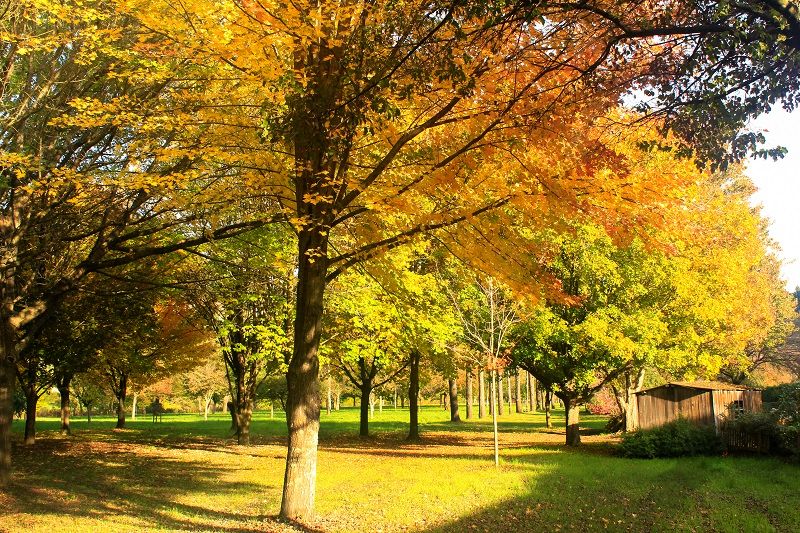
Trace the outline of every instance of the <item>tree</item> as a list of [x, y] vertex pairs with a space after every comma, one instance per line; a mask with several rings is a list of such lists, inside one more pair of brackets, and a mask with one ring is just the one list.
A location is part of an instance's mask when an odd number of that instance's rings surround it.
[[199, 365], [187, 373], [183, 377], [184, 385], [188, 393], [202, 400], [204, 421], [208, 419], [209, 407], [215, 396], [223, 392], [227, 389], [226, 372], [221, 358], [218, 352], [213, 351], [204, 363]]
[[[763, 0], [754, 4], [679, 2], [657, 4], [634, 2], [437, 2], [420, 5], [401, 3], [303, 2], [289, 6], [270, 2], [169, 3], [124, 3], [157, 36], [167, 35], [172, 54], [143, 39], [155, 57], [173, 57], [189, 49], [196, 64], [217, 70], [198, 83], [227, 96], [226, 104], [200, 106], [200, 121], [210, 125], [208, 134], [232, 143], [236, 151], [273, 154], [253, 158], [279, 181], [264, 187], [291, 210], [298, 233], [298, 275], [293, 354], [289, 361], [288, 454], [281, 516], [290, 519], [312, 518], [319, 412], [318, 353], [326, 283], [357, 262], [419, 234], [467, 222], [507, 204], [523, 209], [538, 188], [513, 172], [493, 172], [511, 181], [497, 188], [474, 177], [480, 153], [503, 148], [513, 155], [504, 160], [516, 164], [515, 139], [546, 145], [553, 153], [552, 166], [539, 162], [530, 168], [555, 169], [599, 148], [577, 149], [561, 137], [587, 138], [574, 123], [615, 106], [626, 91], [658, 85], [664, 113], [683, 106], [695, 112], [667, 123], [690, 138], [705, 115], [732, 117], [724, 134], [785, 94], [790, 106], [798, 87], [784, 81], [796, 79], [796, 11], [784, 3]], [[729, 136], [706, 135], [705, 152], [714, 152]], [[337, 247], [340, 234], [357, 235], [351, 247]], [[549, 188], [577, 192], [562, 173], [566, 187]], [[399, 219], [385, 216], [387, 210], [407, 215]], [[724, 104], [732, 104], [735, 113], [723, 115]], [[771, 47], [767, 39], [781, 35]]]

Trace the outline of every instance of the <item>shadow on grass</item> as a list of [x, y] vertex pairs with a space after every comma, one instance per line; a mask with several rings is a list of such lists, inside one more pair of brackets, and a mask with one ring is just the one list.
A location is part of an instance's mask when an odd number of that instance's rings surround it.
[[[266, 490], [278, 490], [278, 487], [253, 483], [224, 481], [224, 477], [237, 467], [231, 464], [230, 469], [211, 465], [182, 456], [174, 458], [148, 454], [140, 448], [118, 443], [89, 442], [81, 440], [54, 439], [38, 441], [34, 446], [15, 446], [15, 475], [7, 493], [7, 512], [95, 518], [101, 520], [124, 517], [131, 517], [144, 522], [145, 527], [186, 530], [205, 529], [235, 533], [251, 533], [264, 530], [264, 523], [278, 524], [275, 515], [246, 515], [186, 503], [181, 499], [194, 493], [223, 497], [239, 493], [258, 494]], [[232, 528], [220, 524], [237, 522]], [[176, 514], [192, 517], [184, 520]]]
[[554, 454], [533, 453], [511, 459], [513, 464], [526, 463], [539, 472], [527, 478], [526, 489], [516, 497], [491, 506], [475, 510], [450, 522], [421, 530], [430, 533], [477, 531], [495, 532], [548, 531], [591, 532], [598, 531], [668, 532], [677, 531], [800, 531], [800, 513], [798, 509], [800, 481], [791, 471], [781, 470], [781, 483], [776, 483], [774, 468], [779, 462], [771, 459], [738, 459], [718, 457], [703, 457], [662, 460], [633, 460], [614, 457], [593, 457], [585, 462], [575, 457], [583, 452], [575, 449], [572, 453]]

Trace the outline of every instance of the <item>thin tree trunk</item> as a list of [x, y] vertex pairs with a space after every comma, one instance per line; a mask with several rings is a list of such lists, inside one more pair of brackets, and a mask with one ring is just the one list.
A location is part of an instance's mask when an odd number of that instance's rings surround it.
[[579, 415], [580, 407], [576, 400], [571, 398], [565, 397], [563, 399], [566, 416], [566, 445], [571, 446], [575, 446], [580, 445], [581, 441], [579, 427]]
[[369, 423], [371, 402], [370, 397], [372, 393], [372, 386], [366, 384], [361, 387], [361, 397], [360, 420], [359, 436], [364, 437], [369, 437]]
[[125, 373], [120, 378], [119, 388], [117, 398], [117, 421], [116, 428], [120, 429], [125, 427], [126, 415], [125, 408], [125, 404], [127, 393], [127, 387], [128, 377]]
[[511, 414], [512, 412], [512, 389], [511, 376], [509, 372], [506, 376], [506, 380], [508, 389], [508, 398], [507, 396], [508, 404], [508, 413]]
[[[497, 382], [497, 391], [498, 395], [497, 402], [497, 412], [498, 416], [504, 416], [504, 395], [503, 376], [498, 372], [496, 377]], [[491, 378], [494, 380], [496, 378]]]
[[379, 394], [378, 399], [379, 409], [379, 413], [382, 413], [384, 402], [384, 398], [382, 394]]
[[482, 420], [485, 416], [486, 402], [485, 379], [485, 372], [482, 368], [478, 373], [478, 418]]
[[465, 373], [465, 385], [466, 419], [472, 419], [472, 404], [473, 400], [472, 385], [472, 369], [468, 367]]
[[552, 391], [548, 388], [545, 393], [544, 404], [545, 414], [546, 428], [549, 429], [553, 428], [551, 419], [552, 401]]
[[397, 391], [397, 386], [398, 385], [394, 384], [393, 389], [393, 408], [396, 410], [398, 406], [397, 405], [398, 394]]
[[419, 439], [418, 411], [419, 407], [418, 403], [419, 387], [419, 372], [420, 356], [419, 352], [413, 351], [410, 357], [410, 367], [409, 390], [408, 394], [409, 402], [409, 412], [410, 420], [408, 440], [415, 440]]
[[493, 430], [494, 458], [495, 466], [499, 468], [499, 444], [497, 420], [497, 410], [495, 407], [497, 395], [496, 393], [497, 387], [496, 383], [497, 381], [497, 372], [493, 370], [491, 374], [491, 402], [492, 408]]
[[517, 369], [517, 371], [514, 376], [515, 393], [515, 405], [516, 413], [522, 413], [523, 411], [522, 396], [521, 391], [520, 374], [522, 371], [521, 369]]
[[526, 377], [528, 389], [528, 396], [529, 412], [536, 412], [536, 396], [537, 392], [535, 386], [535, 382], [529, 372], [526, 372]]
[[455, 379], [448, 380], [449, 388], [450, 418], [451, 422], [461, 422], [461, 419], [459, 413], [458, 395], [457, 380]]
[[336, 387], [336, 391], [334, 399], [335, 403], [334, 407], [337, 412], [340, 410], [341, 392], [341, 390], [339, 384], [337, 383]]
[[132, 404], [132, 420], [136, 421], [137, 411], [138, 392], [133, 393]]
[[327, 381], [327, 395], [326, 410], [326, 414], [330, 415], [332, 406], [332, 387], [331, 383], [332, 379], [331, 376], [328, 376]]
[[375, 394], [371, 392], [368, 397], [369, 407], [369, 414], [370, 418], [374, 418]]
[[60, 432], [64, 435], [71, 435], [70, 420], [70, 378], [63, 378], [58, 385], [58, 389], [60, 396], [60, 411], [61, 427]]
[[36, 432], [35, 427], [37, 406], [39, 397], [36, 390], [35, 385], [27, 385], [25, 390], [26, 402], [26, 410], [24, 436], [24, 445], [31, 445], [35, 443], [35, 436]]
[[91, 423], [91, 403], [86, 405], [87, 423]]
[[210, 408], [210, 405], [212, 401], [213, 396], [211, 394], [207, 394], [207, 395], [204, 400], [204, 420], [207, 421]]

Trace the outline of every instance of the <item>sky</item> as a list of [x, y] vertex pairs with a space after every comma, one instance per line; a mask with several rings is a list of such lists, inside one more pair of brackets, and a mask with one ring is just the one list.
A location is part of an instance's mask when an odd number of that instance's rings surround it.
[[752, 160], [748, 162], [747, 173], [758, 189], [753, 198], [753, 203], [762, 205], [762, 215], [770, 220], [769, 234], [781, 247], [779, 254], [783, 261], [782, 274], [786, 282], [787, 288], [791, 290], [800, 285], [800, 109], [790, 114], [781, 109], [776, 109], [752, 122], [753, 129], [763, 130], [769, 146], [779, 145], [788, 148], [788, 153], [782, 160]]

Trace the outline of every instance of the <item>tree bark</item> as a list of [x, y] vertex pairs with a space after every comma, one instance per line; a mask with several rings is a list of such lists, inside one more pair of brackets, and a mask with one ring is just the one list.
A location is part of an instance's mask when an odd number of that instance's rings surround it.
[[364, 437], [369, 437], [369, 420], [371, 405], [371, 401], [370, 397], [372, 393], [372, 387], [371, 383], [369, 385], [365, 384], [360, 390], [361, 394], [360, 419], [359, 436]]
[[472, 419], [472, 405], [473, 401], [472, 380], [472, 369], [468, 367], [465, 373], [465, 385], [466, 419]]
[[16, 337], [14, 329], [5, 312], [5, 300], [3, 310], [0, 316], [0, 487], [6, 487], [11, 477], [11, 427], [13, 415], [13, 399], [16, 382]]
[[457, 380], [455, 379], [448, 379], [449, 389], [450, 418], [451, 422], [461, 422], [459, 411], [458, 397]]
[[25, 387], [26, 405], [26, 410], [24, 436], [24, 445], [31, 445], [35, 443], [35, 436], [36, 432], [35, 427], [37, 406], [39, 397], [35, 385], [35, 384]]
[[498, 416], [504, 415], [504, 393], [503, 378], [502, 374], [498, 372], [496, 378], [497, 382], [497, 412]]
[[253, 405], [253, 401], [247, 397], [241, 404], [236, 406], [236, 424], [237, 444], [247, 446], [250, 444], [250, 428], [252, 419]]
[[70, 420], [70, 387], [71, 377], [62, 378], [57, 385], [60, 396], [60, 411], [61, 427], [60, 431], [62, 435], [71, 435]]
[[535, 386], [535, 381], [532, 377], [530, 373], [526, 372], [526, 376], [528, 389], [528, 396], [529, 412], [536, 412], [536, 396], [537, 392]]
[[139, 395], [138, 391], [133, 393], [132, 404], [132, 420], [136, 420], [137, 411], [138, 393]]
[[549, 429], [553, 428], [552, 423], [551, 415], [552, 405], [552, 392], [549, 388], [545, 392], [544, 404], [545, 414], [546, 428]]
[[[316, 482], [317, 454], [320, 410], [319, 363], [318, 352], [322, 323], [324, 293], [327, 268], [327, 240], [321, 228], [312, 228], [302, 230], [298, 237], [298, 270], [293, 352], [287, 374], [287, 399], [286, 412], [288, 432], [287, 457], [280, 516], [285, 519], [304, 522], [313, 520]], [[303, 197], [304, 191], [298, 189], [299, 200]]]
[[521, 369], [517, 369], [517, 371], [514, 376], [515, 393], [515, 405], [516, 413], [523, 413], [522, 397], [521, 392], [520, 373], [523, 371]]
[[326, 412], [329, 416], [331, 414], [332, 402], [332, 389], [331, 382], [332, 378], [328, 375], [327, 382], [327, 393]]
[[638, 409], [636, 393], [642, 388], [645, 373], [645, 369], [639, 369], [633, 377], [629, 371], [624, 374], [624, 388], [621, 390], [612, 383], [612, 388], [623, 419], [623, 429], [627, 432], [634, 431], [638, 426]]
[[124, 374], [120, 378], [119, 389], [117, 395], [117, 419], [116, 428], [124, 428], [126, 420], [125, 404], [127, 393], [127, 386], [128, 376]]
[[418, 410], [419, 378], [420, 353], [415, 351], [411, 353], [410, 362], [410, 367], [409, 390], [408, 394], [409, 402], [409, 422], [410, 420], [408, 440], [415, 440], [419, 439]]
[[579, 422], [580, 406], [574, 398], [565, 397], [561, 399], [564, 403], [566, 418], [566, 445], [571, 446], [578, 446], [581, 442], [579, 427]]
[[485, 372], [482, 368], [478, 373], [478, 418], [482, 420], [485, 416], [486, 402], [485, 379]]

